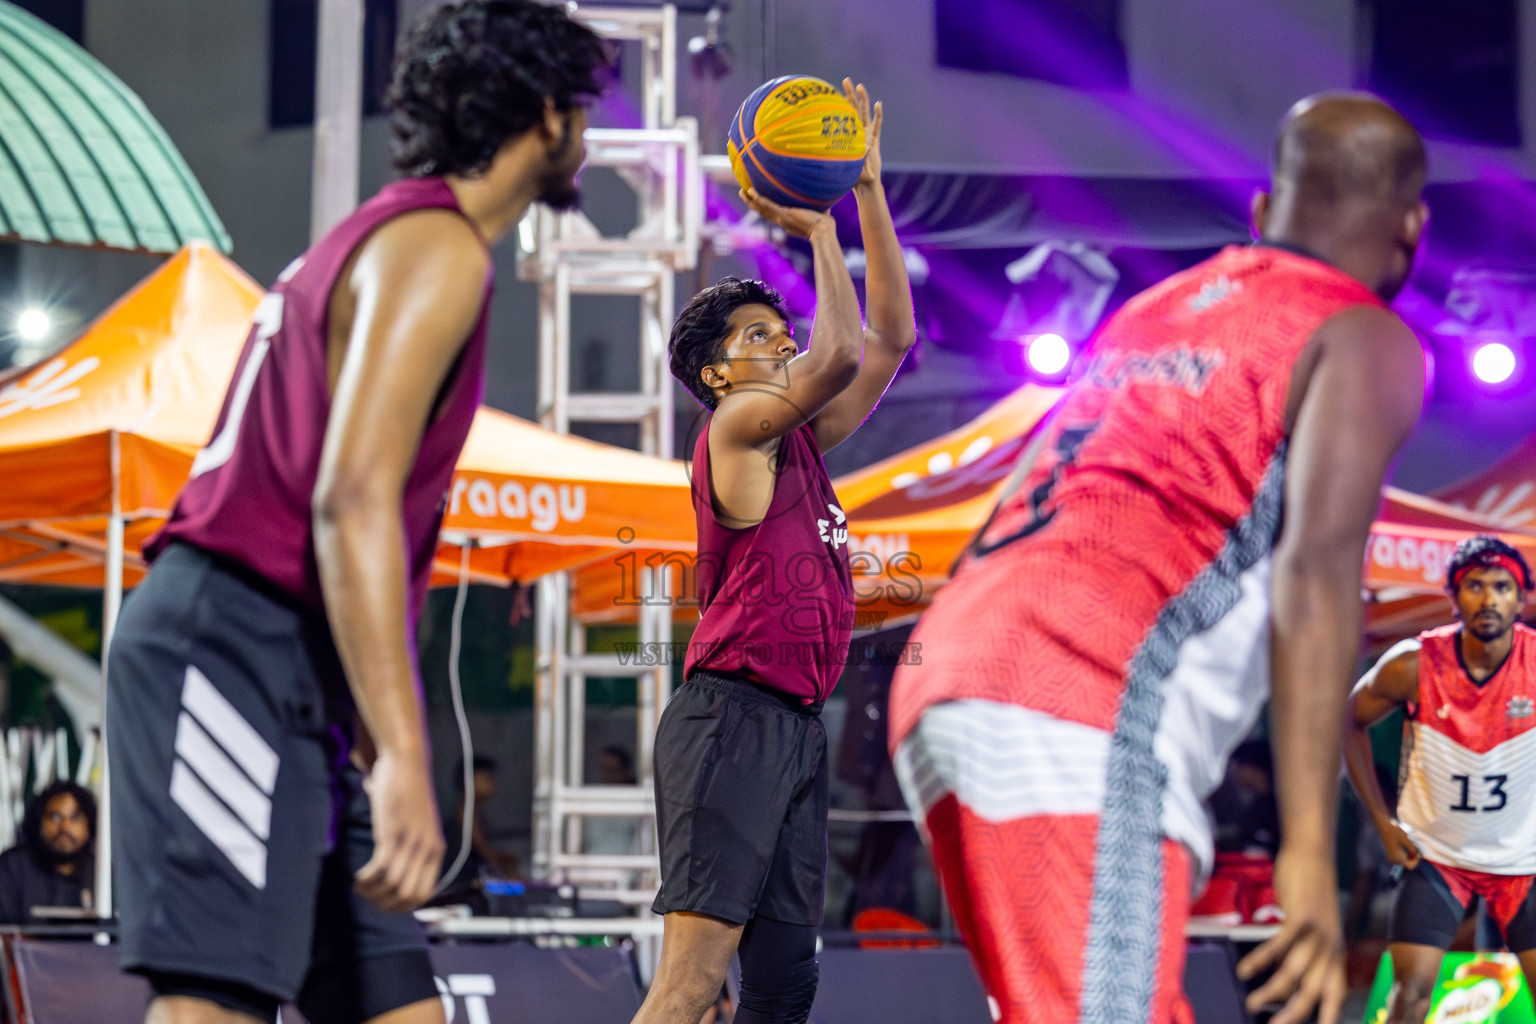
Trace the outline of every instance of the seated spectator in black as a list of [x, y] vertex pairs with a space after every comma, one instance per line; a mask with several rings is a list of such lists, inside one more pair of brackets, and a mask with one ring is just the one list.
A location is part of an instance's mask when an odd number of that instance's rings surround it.
[[1274, 789], [1270, 744], [1261, 738], [1240, 743], [1231, 756], [1226, 779], [1212, 801], [1216, 827], [1217, 848], [1222, 851], [1274, 857], [1280, 842], [1278, 809]]
[[32, 909], [39, 906], [91, 908], [94, 901], [96, 801], [89, 790], [72, 782], [57, 780], [32, 799], [25, 812], [17, 845], [0, 854], [0, 924], [15, 925], [38, 923]]
[[[504, 878], [519, 878], [523, 872], [516, 854], [499, 850], [491, 844], [485, 834], [484, 817], [485, 807], [496, 798], [496, 761], [487, 755], [475, 754], [472, 764], [474, 810], [469, 854], [463, 866], [444, 890], [444, 897], [473, 884], [487, 874]], [[465, 806], [462, 761], [454, 769], [453, 777], [457, 806], [452, 816], [444, 821], [447, 850], [444, 861], [445, 868], [452, 865], [461, 847]]]

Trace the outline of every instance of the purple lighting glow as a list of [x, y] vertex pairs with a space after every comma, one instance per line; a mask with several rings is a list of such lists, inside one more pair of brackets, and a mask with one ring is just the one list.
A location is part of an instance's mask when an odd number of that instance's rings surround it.
[[1500, 342], [1489, 342], [1478, 347], [1472, 357], [1472, 367], [1474, 375], [1482, 382], [1488, 384], [1499, 384], [1508, 380], [1516, 370], [1517, 359], [1510, 347]]
[[1071, 348], [1062, 336], [1052, 333], [1046, 333], [1023, 339], [1027, 349], [1027, 360], [1030, 367], [1035, 373], [1043, 377], [1056, 377], [1064, 372], [1071, 360]]

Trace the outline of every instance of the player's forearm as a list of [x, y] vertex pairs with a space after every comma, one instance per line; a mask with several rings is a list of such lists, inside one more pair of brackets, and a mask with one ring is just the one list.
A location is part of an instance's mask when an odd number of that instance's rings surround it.
[[866, 258], [866, 316], [870, 331], [882, 346], [896, 352], [906, 352], [916, 341], [915, 320], [909, 280], [900, 245], [882, 184], [876, 182], [867, 186], [857, 186], [855, 191]]
[[831, 218], [826, 218], [812, 230], [809, 239], [813, 252], [817, 310], [809, 346], [809, 354], [815, 361], [857, 366], [862, 356], [863, 332], [858, 300]]
[[1353, 788], [1365, 807], [1372, 821], [1378, 828], [1391, 817], [1387, 804], [1376, 775], [1368, 725], [1361, 725], [1356, 719], [1351, 701], [1346, 711], [1343, 738], [1343, 747], [1345, 763]]
[[428, 752], [421, 695], [407, 637], [408, 625], [404, 530], [397, 502], [336, 498], [317, 502], [314, 520], [316, 552], [327, 615], [350, 689], [364, 723], [379, 753], [425, 760]]
[[1324, 557], [1303, 563], [1291, 558], [1278, 558], [1274, 580], [1272, 726], [1275, 735], [1277, 799], [1285, 842], [1292, 847], [1331, 855], [1337, 814], [1337, 781], [1345, 704], [1355, 659], [1361, 616], [1357, 572], [1350, 571], [1361, 562], [1356, 556], [1344, 571]]

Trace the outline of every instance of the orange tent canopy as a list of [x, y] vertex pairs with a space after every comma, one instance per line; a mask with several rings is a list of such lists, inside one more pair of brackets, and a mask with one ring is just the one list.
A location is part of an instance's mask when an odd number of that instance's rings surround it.
[[111, 307], [65, 350], [0, 390], [0, 537], [0, 581], [101, 586], [108, 543], [108, 521], [115, 512], [127, 520], [125, 582], [132, 584], [143, 574], [138, 547], [163, 518], [188, 471], [194, 452], [207, 440], [262, 289], [212, 247], [200, 242], [189, 245]]
[[[1043, 417], [1064, 392], [1027, 384], [956, 430], [833, 482], [849, 518], [858, 606], [856, 621], [860, 629], [878, 628], [918, 614], [947, 580], [952, 566], [994, 505], [996, 494]], [[1451, 613], [1442, 592], [1445, 566], [1456, 542], [1479, 532], [1497, 532], [1536, 563], [1536, 536], [1463, 508], [1389, 487], [1368, 542], [1362, 580], [1372, 596], [1367, 615], [1367, 638], [1375, 642], [1395, 639], [1447, 621]], [[666, 562], [691, 566], [691, 560], [640, 551], [602, 560], [578, 573], [575, 610], [584, 621], [632, 621], [637, 607], [638, 570]], [[1496, 493], [1526, 501], [1536, 517], [1536, 441], [1506, 461], [1531, 477]], [[686, 569], [673, 571], [670, 592], [684, 617], [698, 613]], [[1481, 484], [1479, 494], [1502, 483]]]
[[[60, 354], [0, 390], [0, 581], [103, 586], [113, 514], [124, 518], [124, 583], [129, 586], [142, 576], [141, 544], [160, 525], [212, 428], [263, 290], [215, 249], [195, 242], [168, 261], [116, 303]], [[444, 531], [452, 541], [470, 544], [472, 578], [505, 583], [579, 564], [630, 542], [650, 548], [694, 548], [692, 513], [684, 465], [552, 433], [511, 416], [483, 408], [478, 413], [453, 483]], [[457, 551], [440, 552], [441, 582], [460, 568]]]
[[504, 413], [483, 407], [478, 413], [455, 473], [441, 537], [445, 547], [438, 555], [439, 576], [457, 571], [462, 554], [446, 547], [466, 545], [473, 578], [491, 581], [526, 580], [636, 548], [693, 553], [696, 545], [694, 520], [685, 465], [679, 460], [667, 460], [552, 432]]
[[[911, 552], [922, 561], [921, 567], [909, 565], [904, 580], [900, 563], [881, 577], [862, 581], [860, 607], [866, 617], [879, 620], [879, 612], [897, 619], [921, 610], [945, 581], [964, 547], [990, 513], [999, 488], [1044, 415], [1063, 391], [1026, 385], [965, 427], [838, 481], [838, 489], [867, 548], [878, 556], [870, 565], [871, 575], [878, 575], [878, 557], [882, 552]], [[1443, 576], [1449, 555], [1459, 541], [1476, 533], [1497, 532], [1536, 563], [1536, 536], [1501, 528], [1498, 523], [1436, 500], [1388, 486], [1367, 546], [1362, 582], [1372, 595], [1371, 631], [1398, 636], [1443, 622], [1450, 616], [1443, 594]], [[955, 453], [955, 468], [914, 480], [909, 474], [932, 458], [940, 468]], [[966, 460], [959, 453], [974, 443], [988, 454]], [[873, 496], [857, 506], [844, 489]], [[913, 574], [923, 590], [918, 601], [910, 600]], [[867, 518], [870, 510], [893, 513], [882, 519]], [[1536, 478], [1536, 451], [1533, 447], [1532, 474]]]
[[990, 513], [998, 493], [1039, 424], [1063, 394], [1062, 389], [1025, 384], [963, 426], [913, 448], [838, 479], [834, 486], [848, 513], [857, 607], [856, 626], [873, 629], [919, 612], [946, 581], [962, 550]]
[[1444, 594], [1446, 566], [1456, 543], [1478, 533], [1495, 533], [1530, 560], [1536, 557], [1536, 535], [1500, 527], [1499, 523], [1437, 500], [1390, 487], [1384, 489], [1382, 506], [1372, 527], [1367, 547], [1364, 572], [1364, 583], [1386, 601], [1412, 594]]
[[[991, 509], [996, 494], [1035, 427], [1061, 394], [1061, 390], [1026, 384], [965, 425], [901, 453], [834, 480], [834, 487], [850, 522], [849, 546], [858, 601], [857, 627], [874, 628], [921, 610], [944, 580], [963, 547]], [[646, 551], [617, 553], [578, 572], [572, 610], [585, 623], [635, 620], [641, 574], [646, 566], [675, 565], [668, 593], [678, 619], [696, 616], [697, 608], [691, 580], [692, 550], [686, 558]]]
[[1507, 529], [1536, 532], [1536, 437], [1532, 437], [1485, 471], [1465, 480], [1436, 492], [1435, 497], [1446, 503], [1472, 512]]

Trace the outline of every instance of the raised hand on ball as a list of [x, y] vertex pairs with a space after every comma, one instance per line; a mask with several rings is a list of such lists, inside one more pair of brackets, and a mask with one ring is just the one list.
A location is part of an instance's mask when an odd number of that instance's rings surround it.
[[856, 189], [864, 189], [880, 183], [881, 168], [880, 137], [883, 120], [883, 103], [877, 102], [871, 105], [866, 87], [861, 83], [856, 85], [850, 78], [845, 78], [842, 83], [845, 96], [855, 108], [865, 129], [866, 141], [866, 155], [863, 170], [855, 186]]
[[753, 189], [745, 189], [739, 193], [749, 207], [765, 220], [780, 227], [787, 233], [795, 237], [808, 238], [818, 229], [832, 231], [835, 237], [835, 223], [828, 213], [813, 209], [783, 206], [768, 199]]

